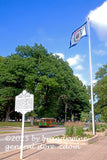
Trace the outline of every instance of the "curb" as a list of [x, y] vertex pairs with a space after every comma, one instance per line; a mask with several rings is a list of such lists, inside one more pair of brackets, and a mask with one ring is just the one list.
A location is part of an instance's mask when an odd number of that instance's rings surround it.
[[44, 140], [45, 143], [54, 144], [65, 144], [69, 145], [74, 144], [85, 145], [96, 142], [98, 139], [98, 135], [96, 135], [88, 139], [79, 139], [79, 140], [75, 138], [74, 139], [72, 138], [68, 138], [66, 139], [62, 138], [64, 139], [54, 138], [56, 139], [52, 138], [48, 138]]

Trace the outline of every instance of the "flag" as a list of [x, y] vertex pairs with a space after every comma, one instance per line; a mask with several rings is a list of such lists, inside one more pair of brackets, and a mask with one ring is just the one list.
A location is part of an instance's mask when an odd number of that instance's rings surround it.
[[70, 40], [70, 47], [71, 47], [75, 46], [82, 37], [87, 36], [86, 30], [86, 26], [87, 22], [84, 23], [84, 24], [73, 32]]

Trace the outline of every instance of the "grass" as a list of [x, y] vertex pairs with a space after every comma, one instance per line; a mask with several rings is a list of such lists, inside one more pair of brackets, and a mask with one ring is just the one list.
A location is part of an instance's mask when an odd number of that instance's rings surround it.
[[[17, 131], [0, 131], [0, 134], [5, 134], [12, 133], [21, 132], [21, 130], [19, 131], [15, 130]], [[41, 130], [39, 129], [27, 129], [29, 130], [24, 130], [24, 132], [35, 131]]]
[[66, 135], [70, 137], [75, 136], [79, 136], [80, 137], [84, 136], [83, 123], [81, 122], [67, 122], [66, 124], [65, 122], [66, 130]]
[[28, 129], [26, 130], [24, 131], [31, 131], [42, 130], [40, 129]]
[[4, 134], [11, 133], [16, 133], [16, 131], [0, 131], [0, 134]]
[[71, 127], [72, 126], [76, 127], [77, 126], [84, 126], [84, 122], [77, 121], [75, 122], [67, 122], [63, 125]]
[[[0, 122], [0, 127], [22, 127], [22, 122]], [[26, 127], [32, 127], [30, 123], [31, 122], [25, 122], [24, 125]]]

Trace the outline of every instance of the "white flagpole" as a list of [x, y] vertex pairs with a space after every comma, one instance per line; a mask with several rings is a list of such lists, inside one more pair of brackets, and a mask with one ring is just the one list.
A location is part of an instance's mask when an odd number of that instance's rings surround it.
[[93, 135], [95, 135], [95, 124], [94, 115], [94, 111], [93, 98], [93, 89], [92, 76], [92, 68], [91, 55], [91, 47], [90, 34], [90, 30], [89, 17], [87, 19], [88, 26], [88, 30], [89, 44], [89, 56], [90, 70], [90, 79], [91, 93], [91, 102], [92, 116], [92, 127]]

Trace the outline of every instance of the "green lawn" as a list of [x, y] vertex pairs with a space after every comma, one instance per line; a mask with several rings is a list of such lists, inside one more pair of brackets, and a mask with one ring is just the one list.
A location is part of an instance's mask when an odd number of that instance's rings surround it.
[[[22, 126], [22, 122], [0, 122], [0, 127], [21, 127]], [[30, 122], [25, 122], [24, 125], [26, 127], [31, 127], [31, 126]]]

